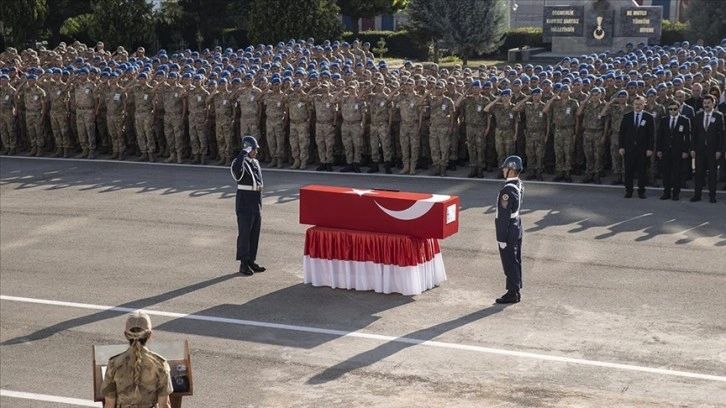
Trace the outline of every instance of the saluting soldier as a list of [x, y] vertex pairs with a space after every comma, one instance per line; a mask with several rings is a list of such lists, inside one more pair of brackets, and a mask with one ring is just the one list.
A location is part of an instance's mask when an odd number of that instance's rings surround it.
[[207, 100], [210, 94], [201, 84], [202, 76], [198, 74], [193, 76], [193, 84], [185, 91], [187, 107], [189, 113], [188, 122], [191, 150], [193, 157], [192, 164], [206, 164], [206, 159], [209, 152], [208, 136], [206, 127], [207, 107]]
[[227, 89], [227, 78], [220, 78], [216, 86], [207, 99], [207, 103], [214, 112], [216, 124], [216, 139], [218, 151], [220, 159], [217, 165], [222, 165], [229, 166], [232, 161], [232, 137], [233, 133], [232, 120], [236, 102], [233, 93]]
[[126, 146], [123, 133], [124, 119], [123, 112], [125, 103], [127, 96], [119, 82], [119, 75], [112, 73], [109, 80], [108, 86], [105, 90], [105, 94], [102, 96], [105, 100], [106, 112], [106, 121], [108, 125], [111, 147], [112, 145], [112, 154], [111, 159], [123, 160], [125, 158]]
[[330, 93], [330, 85], [325, 82], [319, 84], [316, 88], [312, 88], [309, 93], [311, 96], [316, 119], [315, 128], [316, 133], [315, 137], [320, 163], [316, 171], [332, 171], [333, 167], [335, 139], [335, 132], [337, 116], [337, 107], [334, 96]]
[[78, 136], [82, 150], [81, 158], [93, 159], [95, 157], [96, 143], [95, 103], [96, 93], [95, 88], [95, 84], [88, 79], [88, 70], [85, 68], [80, 69], [77, 77], [69, 81], [68, 88], [73, 90], [72, 98], [75, 102], [76, 108], [76, 119], [78, 130]]
[[27, 76], [27, 85], [24, 90], [24, 97], [26, 112], [26, 121], [28, 128], [28, 136], [32, 148], [29, 155], [42, 156], [44, 146], [45, 142], [43, 128], [43, 118], [45, 114], [47, 105], [46, 100], [46, 92], [37, 85], [37, 77], [34, 73]]
[[442, 80], [436, 84], [432, 95], [427, 102], [430, 109], [430, 126], [429, 128], [431, 156], [434, 168], [434, 175], [446, 176], [446, 171], [448, 166], [449, 152], [451, 141], [451, 136], [453, 132], [456, 118], [455, 106], [452, 99], [444, 95], [446, 85]]
[[608, 125], [610, 140], [610, 151], [612, 162], [612, 171], [614, 178], [611, 184], [614, 185], [622, 184], [624, 175], [624, 163], [623, 158], [619, 153], [619, 141], [618, 132], [622, 121], [625, 114], [632, 111], [632, 106], [628, 104], [628, 95], [626, 90], [620, 90], [603, 108], [601, 115], [606, 118], [609, 118], [609, 125]]
[[572, 182], [571, 174], [575, 137], [577, 132], [576, 128], [578, 124], [576, 114], [580, 104], [576, 100], [569, 98], [570, 90], [569, 85], [561, 85], [560, 94], [551, 99], [544, 108], [546, 114], [551, 112], [555, 129], [555, 138], [554, 138], [557, 175], [553, 180], [560, 181]]
[[341, 136], [346, 158], [346, 166], [341, 169], [341, 172], [353, 172], [360, 173], [360, 164], [362, 156], [363, 146], [363, 138], [365, 118], [365, 101], [357, 95], [358, 82], [354, 80], [351, 83], [342, 88], [336, 96], [335, 102], [339, 104], [343, 120], [341, 132]]
[[466, 136], [466, 142], [468, 151], [470, 170], [467, 177], [471, 178], [476, 177], [483, 177], [485, 162], [485, 136], [484, 132], [486, 127], [484, 109], [489, 102], [489, 100], [481, 94], [481, 84], [479, 80], [474, 80], [468, 92], [460, 96], [456, 102], [457, 107], [463, 107]]
[[126, 98], [124, 106], [124, 115], [129, 115], [129, 103], [133, 99], [135, 112], [134, 118], [138, 147], [141, 153], [140, 161], [155, 161], [156, 142], [152, 130], [155, 114], [153, 101], [154, 97], [154, 89], [151, 85], [147, 74], [142, 72], [138, 75], [136, 80], [130, 81], [124, 89], [125, 93], [132, 94], [133, 98]]
[[0, 136], [2, 143], [3, 154], [15, 155], [17, 147], [17, 138], [15, 124], [16, 113], [15, 102], [17, 91], [10, 83], [10, 76], [3, 73], [0, 77]]
[[514, 109], [516, 111], [523, 111], [526, 125], [526, 144], [525, 148], [529, 167], [527, 180], [531, 180], [536, 179], [542, 182], [543, 178], [545, 148], [549, 135], [550, 122], [549, 115], [545, 114], [544, 109], [546, 105], [542, 100], [542, 90], [539, 88], [534, 88], [528, 97], [517, 104]]
[[310, 125], [312, 114], [312, 110], [309, 103], [308, 96], [303, 90], [302, 80], [296, 79], [293, 84], [293, 91], [287, 95], [287, 103], [290, 126], [289, 139], [292, 157], [294, 162], [291, 167], [293, 169], [306, 169], [308, 162], [310, 139]]
[[372, 90], [367, 96], [369, 109], [370, 123], [370, 144], [372, 160], [373, 161], [367, 173], [378, 173], [381, 160], [381, 150], [383, 154], [383, 166], [386, 174], [391, 174], [391, 169], [393, 158], [393, 150], [390, 135], [391, 122], [393, 113], [392, 103], [385, 89], [385, 80], [381, 78], [377, 80]]
[[[494, 118], [495, 122], [495, 144], [497, 156], [500, 158], [500, 162], [504, 162], [506, 157], [513, 155], [515, 148], [515, 137], [518, 125], [516, 121], [514, 106], [511, 102], [511, 90], [503, 89], [497, 98], [492, 101], [484, 108], [484, 112], [491, 113], [487, 127], [486, 134], [491, 127], [491, 119]], [[497, 178], [502, 178], [504, 174], [499, 174]]]
[[582, 116], [582, 126], [584, 130], [583, 137], [583, 148], [586, 159], [586, 174], [583, 183], [593, 182], [597, 184], [601, 184], [600, 175], [603, 169], [602, 162], [604, 154], [605, 132], [605, 119], [602, 115], [602, 110], [605, 104], [602, 100], [602, 92], [599, 87], [595, 87], [590, 90], [590, 93], [580, 106], [578, 110], [578, 116]]
[[271, 80], [271, 89], [266, 92], [259, 94], [256, 98], [265, 106], [266, 124], [266, 139], [269, 153], [272, 158], [270, 166], [280, 168], [284, 167], [285, 157], [285, 125], [287, 121], [286, 96], [281, 89], [281, 80], [276, 77]]
[[401, 121], [399, 137], [401, 148], [403, 169], [399, 172], [402, 174], [410, 174], [415, 175], [420, 152], [420, 131], [422, 124], [422, 119], [423, 113], [421, 107], [423, 103], [423, 96], [418, 95], [415, 89], [415, 81], [409, 78], [403, 85], [402, 89], [397, 90], [393, 95], [393, 99], [399, 107], [401, 117]]
[[69, 117], [70, 113], [69, 108], [69, 94], [66, 88], [66, 84], [62, 80], [60, 69], [56, 68], [52, 74], [53, 78], [50, 87], [49, 97], [50, 103], [50, 116], [51, 128], [55, 142], [56, 150], [53, 157], [61, 156], [67, 159], [70, 155], [70, 150], [71, 146]]
[[164, 115], [164, 132], [167, 146], [170, 155], [166, 162], [172, 162], [183, 163], [184, 140], [183, 127], [183, 119], [186, 113], [186, 107], [184, 101], [184, 89], [178, 82], [178, 74], [174, 72], [169, 73], [167, 81], [157, 85], [155, 100], [163, 99]]

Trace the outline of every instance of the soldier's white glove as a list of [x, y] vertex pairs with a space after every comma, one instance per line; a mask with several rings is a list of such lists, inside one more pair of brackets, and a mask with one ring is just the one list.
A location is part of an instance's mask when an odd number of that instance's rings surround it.
[[252, 146], [249, 146], [244, 149], [243, 150], [247, 153], [249, 154], [252, 150]]
[[499, 248], [501, 249], [505, 249], [507, 246], [506, 242], [498, 242]]

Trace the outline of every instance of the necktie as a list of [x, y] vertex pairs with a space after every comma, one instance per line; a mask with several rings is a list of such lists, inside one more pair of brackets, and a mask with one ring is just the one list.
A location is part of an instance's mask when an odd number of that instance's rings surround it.
[[672, 131], [675, 127], [676, 123], [676, 118], [674, 117], [672, 117], [671, 122], [671, 129]]
[[710, 114], [707, 113], [705, 116], [704, 129], [707, 130], [708, 130], [709, 125], [710, 121], [709, 116], [710, 118]]
[[635, 122], [636, 128], [640, 127], [640, 113], [636, 113], [635, 118]]

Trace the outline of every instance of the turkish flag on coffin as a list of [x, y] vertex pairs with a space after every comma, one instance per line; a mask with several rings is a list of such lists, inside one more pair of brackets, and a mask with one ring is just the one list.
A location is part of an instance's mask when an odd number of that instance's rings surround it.
[[458, 232], [459, 216], [459, 200], [457, 196], [392, 191], [315, 185], [310, 185], [300, 189], [300, 223], [325, 227], [384, 233], [408, 235], [421, 238], [434, 238], [443, 239]]
[[434, 287], [447, 279], [444, 266], [437, 239], [433, 238], [425, 239], [404, 235], [345, 230], [320, 227], [311, 227], [306, 233], [303, 264], [304, 282], [317, 286], [362, 290], [373, 290], [380, 293], [400, 293], [404, 295], [416, 295]]

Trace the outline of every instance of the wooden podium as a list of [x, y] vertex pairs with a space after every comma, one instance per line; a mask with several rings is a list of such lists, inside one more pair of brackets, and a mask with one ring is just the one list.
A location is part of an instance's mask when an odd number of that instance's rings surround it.
[[[187, 339], [182, 342], [173, 342], [169, 343], [159, 342], [150, 342], [148, 348], [152, 351], [164, 357], [167, 361], [170, 367], [170, 373], [174, 390], [170, 397], [171, 408], [181, 408], [182, 402], [182, 397], [193, 395], [193, 381], [192, 368], [189, 349]], [[94, 401], [99, 402], [103, 402], [104, 398], [101, 393], [101, 388], [105, 374], [109, 359], [112, 357], [122, 353], [128, 349], [129, 345], [108, 345], [106, 346], [93, 346], [93, 373]]]

